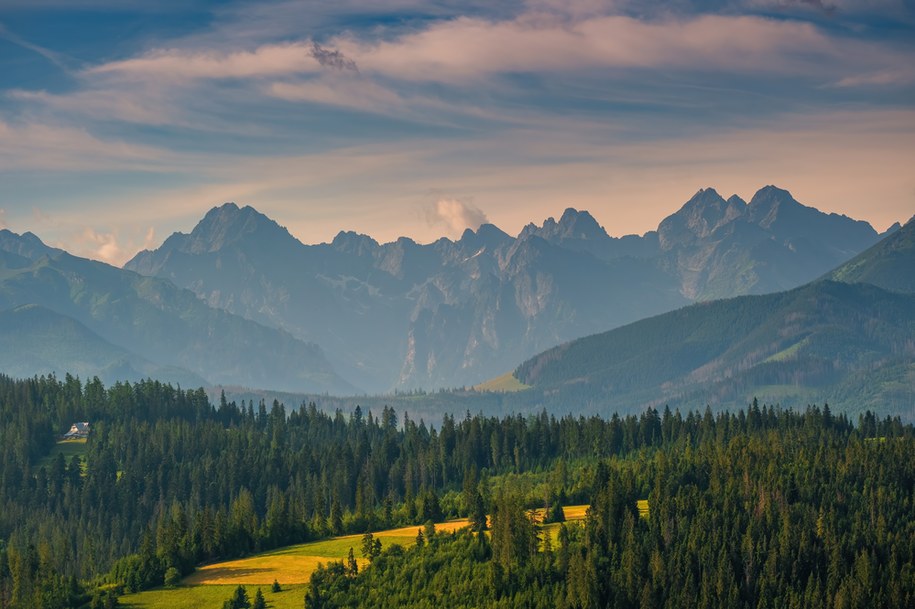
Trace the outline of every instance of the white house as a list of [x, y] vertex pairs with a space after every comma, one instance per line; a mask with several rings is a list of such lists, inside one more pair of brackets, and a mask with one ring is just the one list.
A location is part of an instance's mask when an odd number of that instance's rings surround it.
[[70, 430], [62, 436], [67, 439], [82, 439], [87, 438], [90, 430], [90, 426], [89, 422], [74, 422], [71, 426]]

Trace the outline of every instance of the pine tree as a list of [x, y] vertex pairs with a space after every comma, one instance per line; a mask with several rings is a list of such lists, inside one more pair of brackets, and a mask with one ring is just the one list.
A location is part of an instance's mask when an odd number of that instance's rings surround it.
[[267, 605], [263, 594], [260, 588], [258, 588], [255, 595], [253, 603], [251, 606], [251, 609], [266, 609]]

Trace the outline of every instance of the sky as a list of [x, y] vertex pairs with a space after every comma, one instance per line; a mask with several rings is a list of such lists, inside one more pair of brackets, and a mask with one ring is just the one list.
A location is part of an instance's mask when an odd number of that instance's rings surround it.
[[385, 242], [404, 235], [425, 243], [491, 221], [511, 234], [571, 207], [589, 210], [612, 236], [649, 231], [704, 186], [748, 198], [767, 183], [789, 189], [803, 204], [869, 221], [880, 231], [915, 214], [915, 0], [462, 0], [272, 0], [207, 2], [190, 0], [0, 0], [0, 228], [28, 232], [76, 254], [120, 265], [142, 248], [156, 247], [173, 231], [189, 232], [207, 210], [230, 200], [270, 215], [304, 243], [330, 242], [339, 230], [355, 230]]

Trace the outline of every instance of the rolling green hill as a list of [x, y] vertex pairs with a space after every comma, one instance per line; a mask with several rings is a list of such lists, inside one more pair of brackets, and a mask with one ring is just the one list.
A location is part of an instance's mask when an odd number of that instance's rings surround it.
[[915, 293], [915, 221], [911, 220], [894, 233], [826, 275], [826, 278], [847, 283], [869, 283], [888, 290], [907, 293]]
[[884, 414], [898, 414], [912, 419], [915, 395], [915, 296], [892, 293], [870, 285], [820, 281], [791, 291], [761, 296], [749, 296], [698, 304], [555, 347], [519, 365], [513, 376], [534, 388], [543, 405], [583, 403], [591, 410], [635, 409], [650, 405], [696, 406], [707, 403], [717, 407], [743, 406], [756, 395], [761, 400], [793, 404], [828, 401], [837, 408], [854, 414], [869, 408]]

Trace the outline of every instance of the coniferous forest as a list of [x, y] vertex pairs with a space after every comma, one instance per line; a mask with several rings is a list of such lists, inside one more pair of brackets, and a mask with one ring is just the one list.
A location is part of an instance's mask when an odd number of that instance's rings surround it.
[[[282, 404], [210, 402], [203, 390], [182, 390], [153, 381], [105, 387], [96, 379], [83, 383], [69, 376], [0, 381], [0, 608], [116, 607], [118, 594], [157, 586], [191, 572], [202, 563], [342, 533], [364, 533], [392, 526], [415, 525], [424, 531], [421, 544], [370, 549], [371, 566], [361, 570], [335, 562], [314, 573], [304, 607], [912, 607], [915, 602], [915, 430], [896, 419], [878, 419], [869, 412], [852, 421], [822, 405], [795, 411], [754, 403], [737, 413], [689, 412], [649, 409], [637, 416], [586, 417], [538, 415], [496, 418], [477, 415], [446, 416], [436, 429], [395, 410], [324, 413], [314, 402], [288, 409]], [[557, 536], [541, 535], [528, 510], [567, 502], [591, 504], [585, 521], [561, 525]], [[92, 422], [85, 458], [50, 457], [56, 440], [75, 420]], [[434, 522], [469, 514], [473, 526], [457, 533], [434, 532]], [[649, 514], [640, 516], [636, 501], [648, 499]]]

